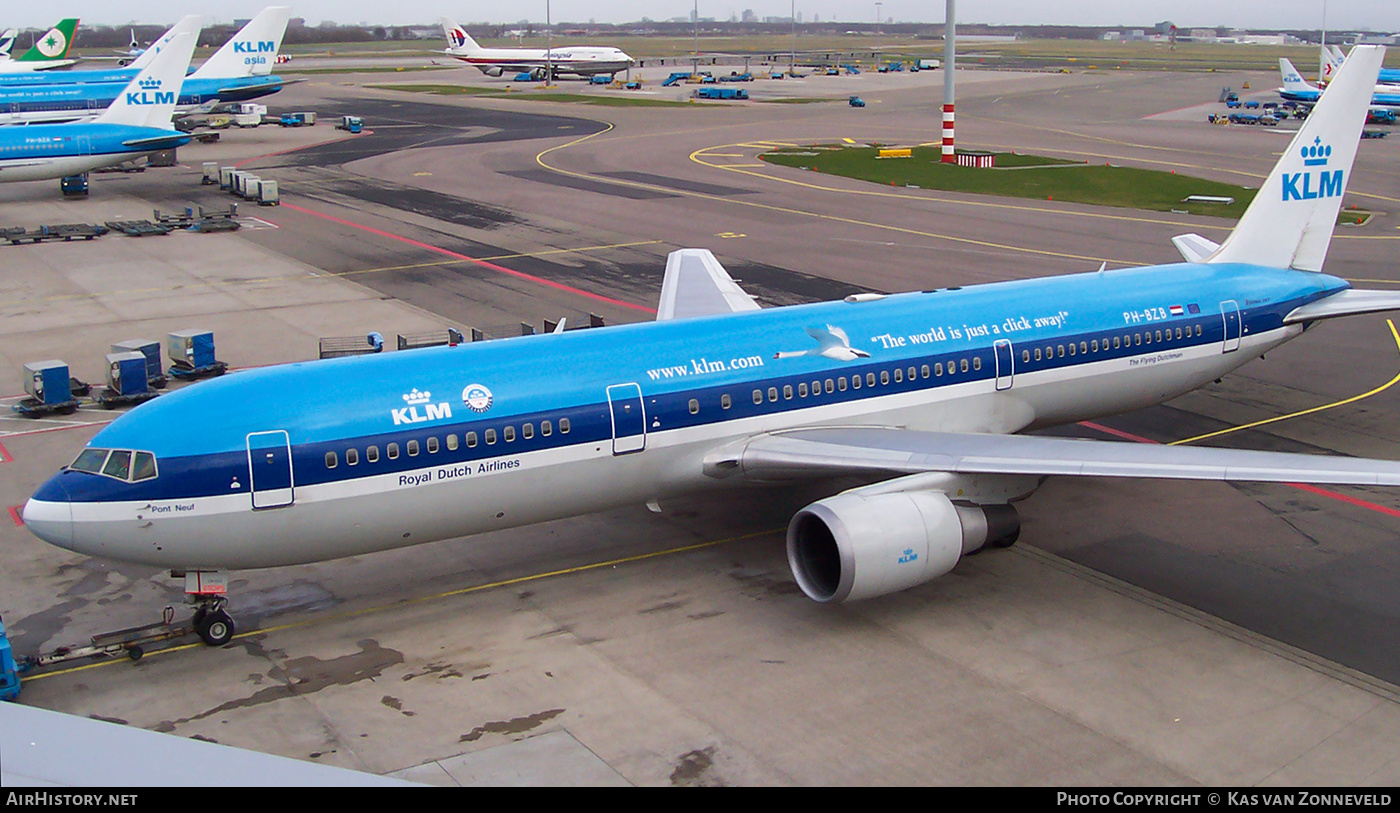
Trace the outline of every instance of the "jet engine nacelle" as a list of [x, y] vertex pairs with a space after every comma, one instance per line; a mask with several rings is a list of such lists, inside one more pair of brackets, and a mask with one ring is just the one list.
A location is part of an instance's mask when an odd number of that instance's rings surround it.
[[483, 68], [482, 70], [485, 75], [491, 77], [500, 77], [503, 73], [503, 68], [498, 66], [496, 66]]
[[914, 587], [949, 572], [962, 556], [977, 551], [985, 545], [1008, 546], [1019, 536], [1020, 520], [1015, 508], [1008, 504], [987, 505], [955, 504], [942, 492], [902, 492], [866, 495], [856, 490], [818, 501], [800, 510], [789, 524], [787, 539], [788, 561], [800, 587], [810, 598], [825, 603], [875, 597]]

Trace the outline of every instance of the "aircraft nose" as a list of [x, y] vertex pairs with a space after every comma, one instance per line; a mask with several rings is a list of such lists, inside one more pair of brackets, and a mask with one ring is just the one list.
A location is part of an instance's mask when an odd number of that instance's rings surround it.
[[72, 550], [73, 540], [73, 526], [70, 496], [56, 475], [40, 487], [24, 506], [22, 516], [25, 526], [38, 537], [51, 544]]

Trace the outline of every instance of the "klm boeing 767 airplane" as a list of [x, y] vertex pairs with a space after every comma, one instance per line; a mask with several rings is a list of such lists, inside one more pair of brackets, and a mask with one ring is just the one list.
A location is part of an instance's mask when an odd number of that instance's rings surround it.
[[821, 603], [867, 598], [908, 589], [947, 573], [969, 552], [1014, 543], [1020, 530], [1014, 503], [1029, 496], [1049, 474], [1400, 485], [1400, 461], [1085, 441], [1015, 434], [1161, 403], [1210, 382], [1301, 334], [1317, 320], [1400, 308], [1398, 294], [1353, 290], [1346, 281], [1321, 272], [1384, 49], [1357, 48], [1223, 245], [1190, 234], [1175, 239], [1185, 263], [890, 295], [857, 295], [835, 302], [761, 310], [706, 250], [677, 250], [668, 261], [657, 322], [243, 371], [144, 403], [99, 432], [71, 463], [39, 488], [24, 508], [24, 522], [38, 537], [78, 553], [162, 567], [184, 575], [201, 637], [215, 645], [234, 635], [220, 571], [307, 563], [492, 531], [697, 491], [798, 479], [860, 478], [867, 484], [817, 501], [795, 514], [786, 533], [789, 562], [802, 591]]

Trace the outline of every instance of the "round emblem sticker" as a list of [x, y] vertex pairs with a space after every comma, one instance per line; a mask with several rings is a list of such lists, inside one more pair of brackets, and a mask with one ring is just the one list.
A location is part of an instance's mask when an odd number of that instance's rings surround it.
[[485, 413], [493, 404], [493, 395], [488, 388], [479, 384], [470, 384], [462, 391], [462, 400], [468, 408], [478, 413]]
[[45, 37], [36, 44], [40, 52], [43, 56], [52, 58], [62, 55], [66, 49], [66, 45], [67, 41], [65, 35], [57, 29], [52, 29]]

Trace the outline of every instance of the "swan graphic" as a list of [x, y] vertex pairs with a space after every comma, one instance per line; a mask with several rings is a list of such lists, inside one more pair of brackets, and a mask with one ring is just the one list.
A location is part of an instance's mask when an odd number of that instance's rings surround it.
[[811, 327], [805, 329], [808, 334], [818, 342], [818, 347], [802, 351], [789, 351], [775, 353], [775, 359], [811, 356], [819, 356], [842, 361], [850, 361], [859, 358], [869, 358], [870, 354], [862, 350], [852, 348], [847, 334], [839, 327], [828, 325], [824, 329]]

